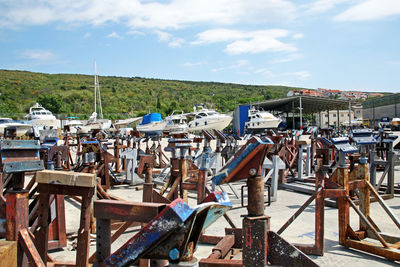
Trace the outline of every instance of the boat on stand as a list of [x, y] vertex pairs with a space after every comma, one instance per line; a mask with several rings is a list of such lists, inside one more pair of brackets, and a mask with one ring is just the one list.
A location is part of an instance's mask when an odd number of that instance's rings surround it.
[[262, 110], [258, 110], [253, 106], [250, 110], [249, 108], [248, 115], [249, 119], [245, 124], [245, 128], [249, 131], [257, 132], [258, 131], [262, 131], [266, 129], [273, 129], [278, 128], [279, 125], [282, 121], [282, 119], [273, 115], [272, 113]]
[[199, 110], [195, 105], [194, 112], [190, 114], [195, 118], [187, 124], [190, 132], [196, 132], [204, 130], [218, 130], [222, 131], [225, 128], [230, 124], [232, 120], [232, 116], [226, 114], [222, 114], [213, 109], [207, 109], [202, 105]]
[[144, 116], [143, 117], [141, 123], [139, 123], [136, 127], [136, 128], [139, 132], [143, 133], [147, 136], [161, 135], [164, 130], [167, 123], [166, 121], [162, 119], [162, 117], [160, 113], [150, 113]]
[[169, 134], [184, 134], [188, 133], [188, 129], [187, 118], [183, 111], [178, 111], [174, 110], [170, 115], [165, 118], [166, 123], [165, 127], [164, 132], [167, 132]]

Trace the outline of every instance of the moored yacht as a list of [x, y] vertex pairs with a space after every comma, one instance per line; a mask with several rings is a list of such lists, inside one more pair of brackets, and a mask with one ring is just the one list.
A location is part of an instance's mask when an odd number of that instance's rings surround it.
[[280, 123], [283, 120], [275, 116], [269, 112], [255, 109], [255, 107], [250, 108], [248, 114], [249, 115], [249, 119], [245, 124], [245, 128], [249, 130], [255, 130], [270, 129], [277, 128]]
[[193, 116], [194, 114], [194, 119], [188, 123], [189, 131], [194, 132], [204, 130], [222, 130], [228, 126], [232, 120], [232, 117], [226, 114], [219, 113], [215, 110], [202, 107], [198, 110], [194, 109]]

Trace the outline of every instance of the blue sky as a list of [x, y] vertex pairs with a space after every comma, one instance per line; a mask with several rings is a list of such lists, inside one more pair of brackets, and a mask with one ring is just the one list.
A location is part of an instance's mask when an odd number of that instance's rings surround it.
[[0, 68], [50, 73], [68, 73], [93, 74], [93, 59], [97, 60], [98, 75], [129, 76], [183, 80], [226, 82], [262, 85], [286, 85], [313, 88], [324, 88], [349, 90], [399, 92], [400, 85], [400, 0], [233, 0], [172, 0], [168, 1], [138, 0], [0, 0]]

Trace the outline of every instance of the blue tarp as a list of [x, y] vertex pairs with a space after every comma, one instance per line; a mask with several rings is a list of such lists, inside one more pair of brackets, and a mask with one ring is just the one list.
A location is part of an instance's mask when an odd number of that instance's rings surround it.
[[145, 115], [143, 118], [141, 123], [139, 124], [141, 125], [148, 124], [152, 122], [161, 121], [162, 121], [162, 118], [160, 113], [152, 113]]

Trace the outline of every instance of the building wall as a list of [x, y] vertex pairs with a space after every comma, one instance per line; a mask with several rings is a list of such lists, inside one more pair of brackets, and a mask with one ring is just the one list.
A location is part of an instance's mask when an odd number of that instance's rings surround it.
[[364, 108], [363, 111], [363, 118], [364, 120], [368, 120], [371, 122], [371, 126], [377, 126], [377, 124], [381, 118], [386, 116], [390, 118], [391, 119], [395, 117], [399, 117], [400, 115], [400, 103], [396, 103], [398, 104], [391, 104], [387, 105], [368, 108]]
[[363, 102], [363, 116], [365, 121], [369, 121], [371, 127], [377, 126], [379, 121], [383, 117], [388, 117], [392, 119], [396, 117], [400, 117], [400, 93], [395, 93], [397, 94], [392, 94], [381, 97], [371, 99]]
[[[330, 125], [334, 125], [336, 128], [338, 123], [337, 110], [332, 110], [330, 111], [329, 112], [329, 125], [328, 124], [328, 112], [326, 111], [318, 113], [316, 116], [317, 125], [321, 127], [321, 128], [325, 128]], [[350, 122], [349, 121], [349, 110], [339, 110], [339, 125]], [[350, 121], [354, 120], [354, 111], [350, 111]], [[361, 118], [361, 112], [359, 112], [360, 116]], [[320, 120], [320, 116], [321, 118], [321, 123]], [[358, 118], [358, 116], [355, 117]]]

